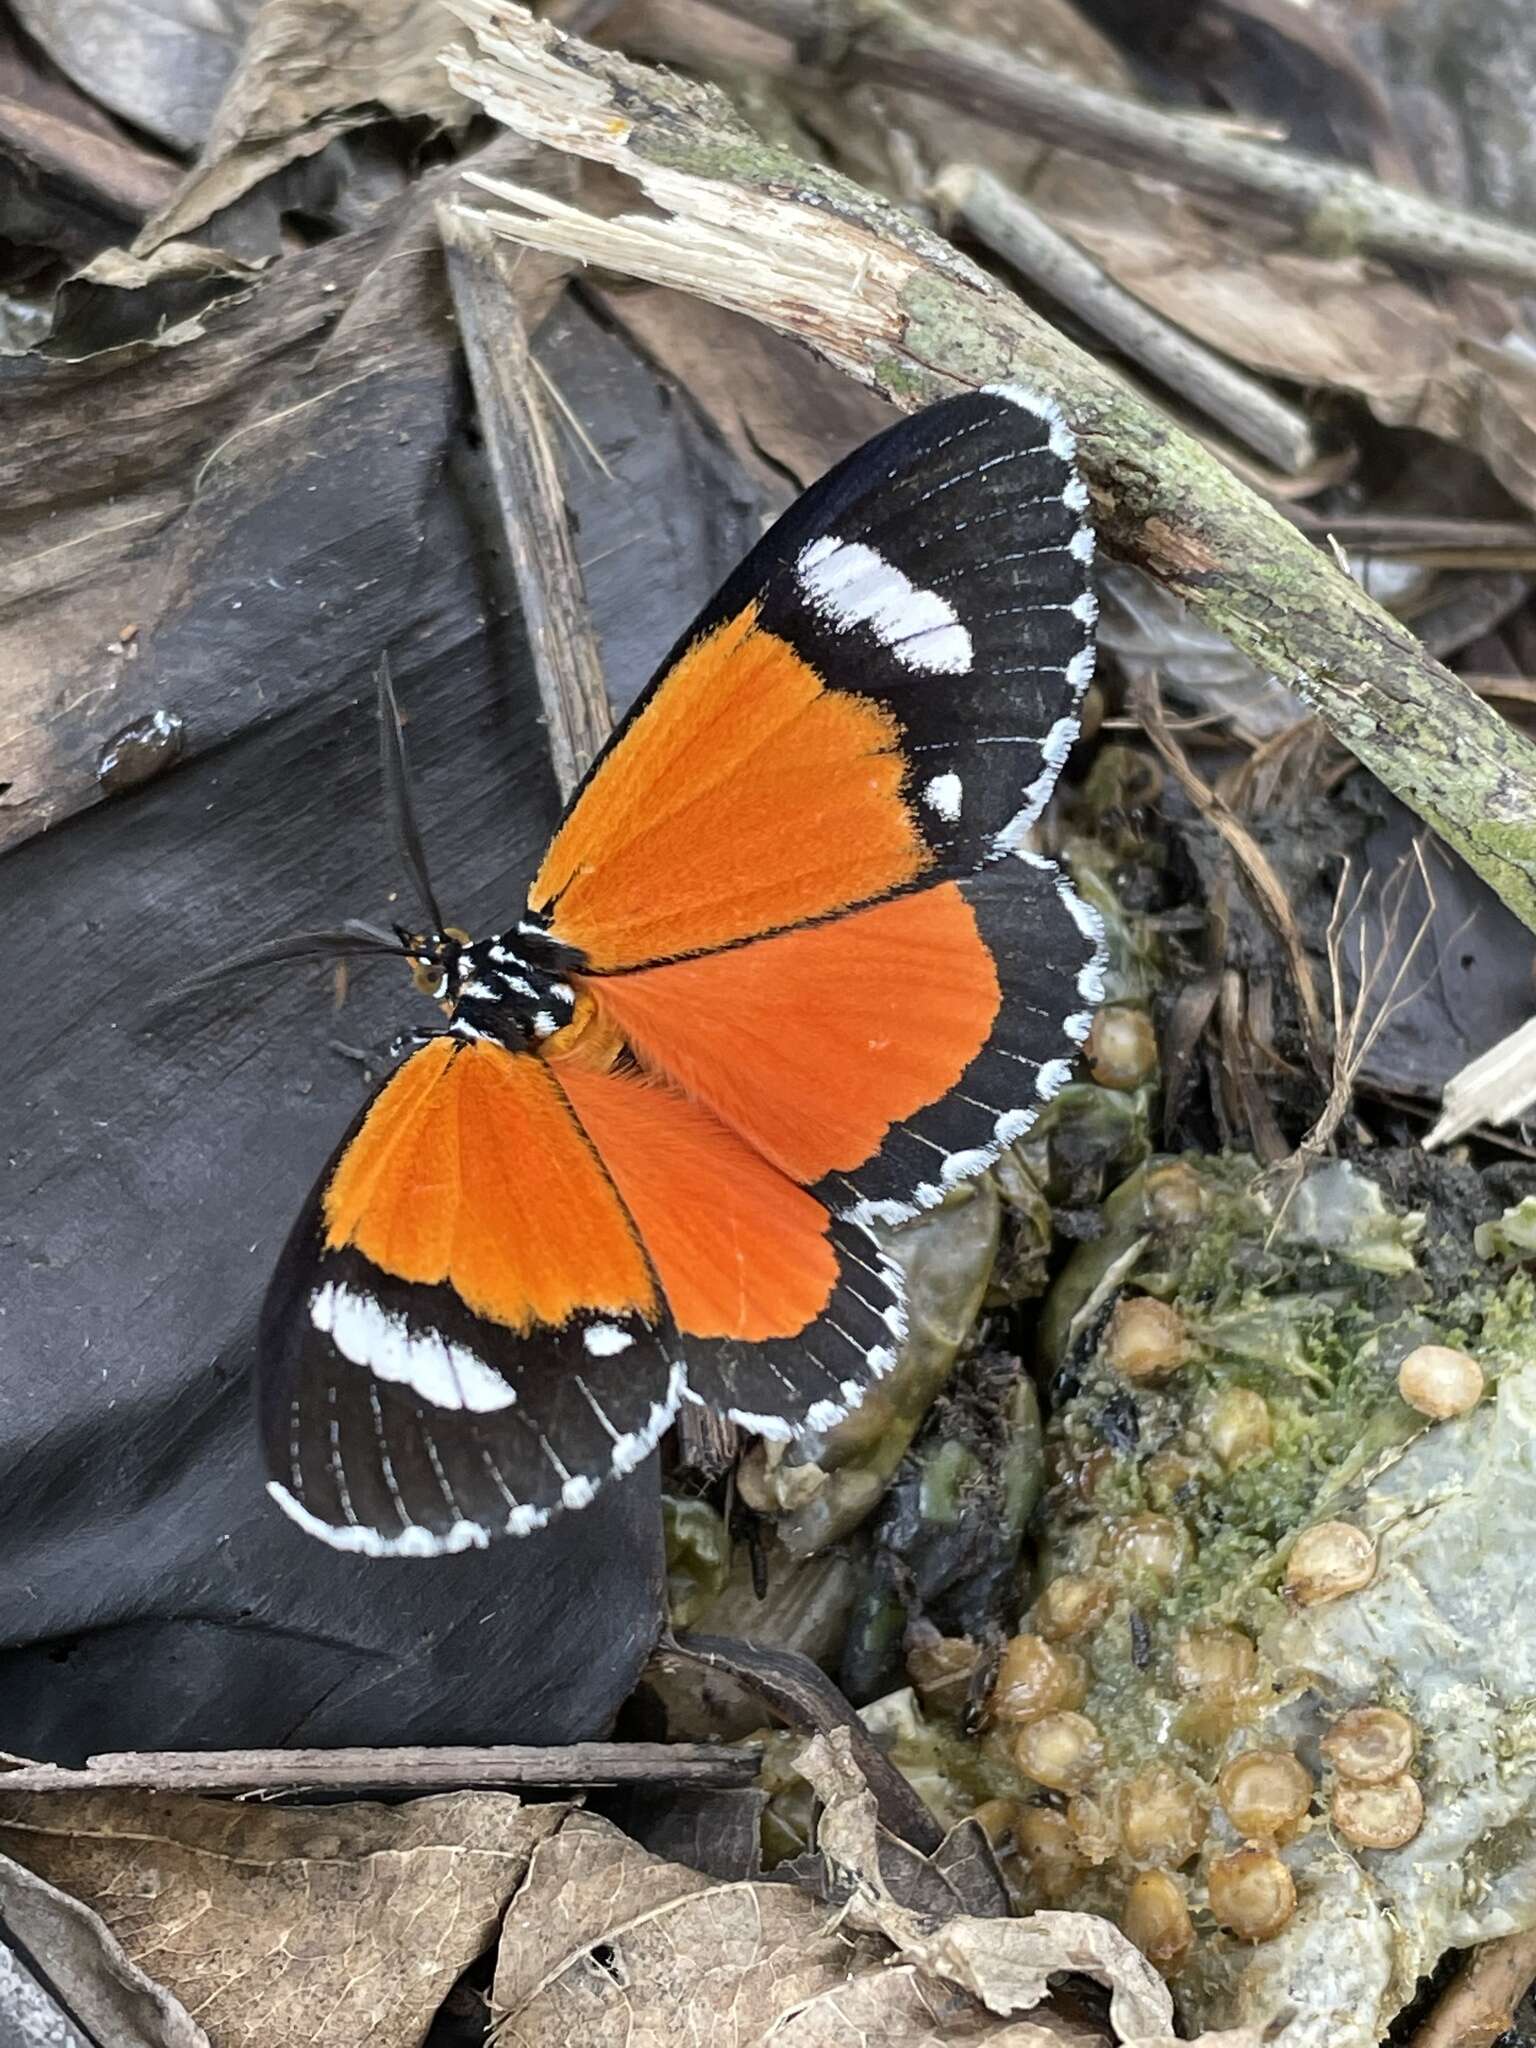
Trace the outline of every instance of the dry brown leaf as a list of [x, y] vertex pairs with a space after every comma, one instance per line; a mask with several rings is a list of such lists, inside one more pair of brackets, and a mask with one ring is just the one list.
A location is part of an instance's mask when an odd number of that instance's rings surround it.
[[[122, 729], [163, 709], [184, 720], [187, 752], [219, 744], [248, 719], [252, 700], [273, 716], [296, 684], [271, 650], [293, 626], [296, 602], [323, 598], [325, 565], [346, 555], [340, 540], [410, 531], [440, 484], [441, 449], [458, 407], [456, 345], [431, 210], [447, 173], [425, 179], [359, 230], [293, 257], [225, 300], [146, 339], [67, 362], [33, 357], [12, 365], [0, 466], [0, 744], [10, 785], [0, 802], [0, 841], [14, 844], [101, 797], [101, 752]], [[108, 327], [110, 309], [81, 307], [81, 294], [147, 300], [150, 313], [201, 258], [168, 248], [141, 265], [131, 258], [100, 259], [63, 293], [76, 325]], [[398, 560], [349, 589], [348, 604], [310, 609], [307, 627], [353, 649], [387, 644], [399, 627], [374, 608], [422, 604], [395, 573]], [[562, 267], [522, 264], [517, 274], [527, 316], [535, 321], [554, 295]], [[242, 628], [232, 659], [210, 662], [206, 632], [215, 613], [237, 614]], [[273, 560], [249, 553], [252, 530], [269, 535]], [[138, 626], [130, 659], [117, 636], [126, 621]], [[527, 159], [515, 143], [508, 164]]]
[[134, 252], [145, 254], [164, 241], [190, 234], [265, 178], [294, 160], [316, 154], [344, 132], [388, 114], [450, 123], [463, 117], [464, 104], [448, 84], [438, 56], [453, 37], [438, 0], [332, 0], [318, 9], [311, 0], [263, 0], [199, 156], [177, 191], [137, 238]]
[[1174, 2012], [1166, 1986], [1139, 1951], [1110, 1923], [1090, 1914], [1042, 1911], [1023, 1919], [982, 1919], [960, 1914], [936, 1927], [895, 1902], [880, 1874], [875, 1803], [852, 1758], [842, 1731], [807, 1743], [796, 1765], [825, 1804], [817, 1832], [818, 1849], [852, 1894], [846, 1912], [849, 1924], [878, 1930], [891, 1941], [905, 1960], [972, 1993], [991, 2011], [1008, 2016], [1037, 2008], [1046, 1997], [1051, 1975], [1070, 1970], [1095, 1977], [1111, 1991], [1111, 2020], [1123, 2041], [1170, 2034]]
[[844, 1986], [860, 1970], [880, 1967], [885, 1945], [847, 1934], [822, 1904], [785, 1883], [719, 1883], [646, 1853], [606, 1821], [578, 1812], [537, 1848], [504, 1927], [493, 1992], [497, 2048], [567, 2048], [621, 2038], [628, 2048], [670, 2048], [681, 2040], [708, 2040], [713, 2048], [741, 2048], [765, 2038], [785, 2016]]
[[1044, 2009], [1029, 2019], [1002, 2021], [978, 2009], [973, 2000], [906, 1964], [863, 1975], [810, 2001], [782, 2021], [773, 2035], [773, 2048], [889, 2048], [987, 2048], [1104, 2048], [1104, 2036]]
[[1386, 426], [1409, 426], [1473, 449], [1520, 501], [1536, 505], [1536, 359], [1483, 339], [1379, 264], [1357, 256], [1326, 257], [1280, 246], [1278, 231], [1218, 226], [1170, 197], [1162, 204], [1143, 191], [1130, 212], [1122, 198], [1104, 205], [1086, 177], [1074, 187], [1069, 207], [1040, 201], [1051, 222], [1091, 252], [1116, 281], [1148, 305], [1240, 363], [1275, 376], [1358, 396]]
[[743, 316], [662, 288], [649, 286], [601, 293], [604, 309], [689, 395], [760, 485], [769, 507], [779, 511], [845, 453], [893, 422], [895, 413], [882, 398], [810, 357], [786, 338]]
[[[211, 2048], [206, 2034], [174, 1997], [130, 1960], [99, 1914], [14, 1860], [0, 1855], [0, 1914], [9, 1944], [45, 1976], [49, 1996], [84, 2032], [59, 2041], [58, 2048], [68, 2048], [85, 2036], [99, 2048]], [[22, 2039], [43, 2048], [54, 2036], [23, 2032]], [[14, 2009], [0, 1996], [4, 2015]], [[0, 1945], [0, 1964], [7, 1950]]]
[[24, 1865], [97, 1910], [130, 1959], [166, 1986], [205, 2029], [214, 2048], [357, 2048], [416, 2048], [455, 1978], [489, 1943], [534, 1851], [571, 1810], [561, 1803], [528, 1807], [507, 1793], [465, 1792], [384, 1807], [370, 1802], [314, 1809], [259, 1807], [185, 1798], [121, 1793], [0, 1798], [0, 1845]]

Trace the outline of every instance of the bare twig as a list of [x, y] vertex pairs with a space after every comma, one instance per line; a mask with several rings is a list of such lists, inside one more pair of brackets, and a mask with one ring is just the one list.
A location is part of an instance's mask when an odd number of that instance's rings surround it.
[[459, 211], [440, 206], [437, 219], [447, 254], [449, 279], [546, 716], [550, 754], [562, 798], [569, 796], [612, 728], [602, 668], [565, 510], [564, 493], [512, 281], [514, 259], [484, 226]]
[[1100, 265], [988, 171], [971, 165], [951, 165], [933, 182], [933, 197], [954, 213], [978, 240], [1069, 309], [1196, 410], [1207, 415], [1287, 474], [1296, 474], [1314, 464], [1320, 451], [1307, 420], [1263, 385], [1166, 320], [1105, 275]]
[[1516, 2007], [1536, 1976], [1536, 1930], [1528, 1930], [1483, 1943], [1476, 1947], [1411, 2037], [1408, 2048], [1487, 2048], [1512, 2026]]
[[1327, 536], [1349, 551], [1381, 558], [1406, 559], [1432, 567], [1536, 570], [1536, 522], [1445, 518], [1425, 516], [1366, 513], [1327, 516], [1297, 505], [1288, 514], [1299, 527], [1320, 539]]
[[844, 178], [748, 131], [721, 94], [558, 35], [506, 0], [452, 0], [474, 33], [479, 55], [447, 59], [458, 86], [516, 132], [636, 178], [650, 209], [604, 219], [530, 188], [478, 180], [502, 204], [483, 217], [497, 234], [704, 296], [798, 338], [856, 378], [910, 408], [960, 388], [1013, 378], [1058, 401], [1075, 430], [1104, 542], [1176, 593], [1260, 666], [1306, 698], [1352, 752], [1453, 845], [1528, 924], [1536, 924], [1536, 747], [1430, 658], [1417, 639], [1165, 415], [1023, 306], [1011, 293], [914, 221]]
[[579, 1787], [630, 1784], [742, 1785], [753, 1781], [760, 1761], [755, 1750], [701, 1744], [597, 1743], [546, 1747], [524, 1746], [299, 1749], [112, 1753], [91, 1757], [82, 1769], [30, 1764], [0, 1772], [0, 1794], [70, 1792], [111, 1788], [219, 1794], [329, 1790], [425, 1791], [474, 1787], [523, 1786]]
[[[1383, 1029], [1420, 993], [1418, 986], [1405, 992], [1403, 985], [1433, 924], [1437, 900], [1421, 840], [1415, 839], [1411, 851], [1375, 891], [1379, 925], [1373, 941], [1369, 908], [1375, 878], [1368, 871], [1354, 888], [1351, 863], [1346, 859], [1340, 874], [1326, 938], [1333, 1016], [1333, 1056], [1329, 1092], [1322, 1112], [1291, 1155], [1275, 1164], [1263, 1178], [1273, 1190], [1284, 1190], [1270, 1229], [1274, 1236], [1307, 1172], [1327, 1154], [1353, 1101], [1358, 1078]], [[1387, 958], [1396, 943], [1408, 899], [1409, 885], [1416, 876], [1422, 883], [1427, 906], [1386, 987], [1379, 987]], [[1355, 930], [1359, 953], [1354, 1000], [1345, 1001], [1344, 948], [1349, 931]]]
[[886, 83], [937, 98], [966, 112], [1099, 160], [1152, 170], [1176, 182], [1299, 223], [1320, 240], [1468, 274], [1489, 276], [1528, 287], [1536, 283], [1536, 237], [1382, 182], [1352, 166], [1246, 138], [1224, 123], [1131, 100], [1029, 62], [1011, 49], [940, 26], [889, 0], [706, 0], [706, 4], [789, 38], [811, 55], [834, 61], [840, 78]]
[[[1384, 1028], [1409, 999], [1400, 993], [1405, 979], [1433, 923], [1436, 898], [1421, 842], [1415, 840], [1410, 858], [1401, 862], [1379, 890], [1379, 936], [1373, 945], [1367, 908], [1373, 877], [1366, 873], [1346, 907], [1352, 870], [1347, 859], [1341, 873], [1326, 939], [1334, 1020], [1334, 1051], [1330, 1094], [1322, 1112], [1299, 1146], [1297, 1153], [1318, 1158], [1326, 1152], [1348, 1110], [1359, 1073]], [[1427, 907], [1386, 988], [1377, 989], [1384, 963], [1397, 937], [1407, 899], [1408, 885], [1415, 871], [1423, 884]], [[1343, 950], [1345, 937], [1351, 926], [1357, 931], [1359, 951], [1356, 993], [1352, 1005], [1344, 1000]]]
[[1320, 1076], [1327, 1071], [1326, 1031], [1311, 967], [1290, 902], [1268, 856], [1227, 803], [1199, 775], [1171, 731], [1156, 686], [1147, 675], [1136, 675], [1131, 684], [1131, 706], [1152, 744], [1194, 806], [1226, 842], [1248, 882], [1255, 900], [1284, 950], [1301, 1007], [1312, 1064]]

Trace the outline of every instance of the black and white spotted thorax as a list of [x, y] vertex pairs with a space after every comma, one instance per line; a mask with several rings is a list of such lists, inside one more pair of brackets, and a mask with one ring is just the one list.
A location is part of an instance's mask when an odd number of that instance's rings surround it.
[[578, 996], [568, 977], [583, 965], [582, 954], [552, 938], [540, 923], [524, 919], [509, 931], [454, 948], [441, 958], [442, 978], [433, 992], [438, 1001], [452, 1004], [448, 1033], [467, 1041], [489, 1038], [520, 1051], [552, 1037], [572, 1021]]

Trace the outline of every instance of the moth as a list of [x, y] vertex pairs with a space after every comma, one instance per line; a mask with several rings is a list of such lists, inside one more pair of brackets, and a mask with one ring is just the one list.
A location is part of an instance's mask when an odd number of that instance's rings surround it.
[[[446, 1013], [368, 1101], [319, 1179], [282, 1252], [259, 1322], [257, 1403], [272, 1496], [302, 1527], [339, 1549], [374, 1555], [435, 1555], [534, 1530], [644, 1463], [684, 1401], [703, 1402], [754, 1432], [779, 1439], [841, 1418], [896, 1361], [906, 1327], [902, 1275], [883, 1233], [986, 1169], [1066, 1080], [1102, 987], [1099, 921], [1029, 838], [1073, 741], [1094, 658], [1093, 537], [1072, 435], [1051, 401], [1002, 385], [953, 398], [892, 426], [830, 471], [773, 526], [681, 639], [574, 793], [521, 908], [502, 931], [473, 939], [442, 922], [410, 823], [401, 836], [425, 906], [421, 931], [346, 928], [346, 949], [395, 951]], [[391, 701], [386, 707], [386, 767], [405, 807], [404, 756]]]

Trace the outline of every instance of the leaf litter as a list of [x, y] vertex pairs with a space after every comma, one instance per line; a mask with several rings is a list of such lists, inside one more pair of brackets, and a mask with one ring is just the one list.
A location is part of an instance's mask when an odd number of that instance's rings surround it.
[[[1523, 1002], [1529, 943], [1457, 869], [1396, 919], [1339, 877], [1402, 863], [1403, 818], [1308, 731], [1298, 702], [1124, 565], [1110, 566], [1100, 751], [1047, 830], [1112, 924], [1116, 1015], [1144, 1021], [1152, 1055], [1119, 1068], [1109, 1045], [984, 1188], [925, 1221], [916, 1279], [933, 1290], [933, 1339], [881, 1406], [805, 1445], [749, 1451], [731, 1522], [716, 1496], [673, 1501], [675, 1583], [695, 1614], [839, 1670], [872, 1736], [929, 1806], [932, 1854], [888, 1832], [839, 1716], [783, 1685], [774, 1702], [821, 1733], [763, 1734], [764, 1792], [691, 1822], [698, 1863], [730, 1842], [729, 1878], [653, 1852], [598, 1812], [486, 1794], [300, 1811], [119, 1795], [3, 1804], [5, 1923], [79, 1968], [82, 2022], [122, 2048], [329, 2041], [420, 2042], [460, 1973], [495, 1942], [490, 2028], [505, 2043], [709, 2040], [1161, 2048], [1176, 2025], [1240, 2026], [1209, 2041], [1372, 2044], [1446, 1947], [1526, 1926], [1531, 1824], [1520, 1547], [1506, 1533], [1529, 1525], [1529, 1195], [1516, 1170], [1481, 1152], [1431, 1172], [1413, 1142], [1491, 1005]], [[231, 534], [271, 517], [311, 446], [349, 460], [348, 384], [441, 411], [453, 367], [421, 179], [468, 140], [436, 57], [453, 26], [430, 0], [225, 0], [198, 6], [17, 0], [26, 42], [0, 82], [0, 153], [51, 195], [0, 307], [8, 346], [52, 341], [17, 367], [5, 709], [20, 716], [19, 837], [99, 799], [93, 764], [139, 702], [131, 668], [197, 602]], [[1529, 562], [1497, 554], [1536, 497], [1536, 346], [1520, 292], [1364, 254], [1346, 219], [1287, 225], [901, 89], [838, 80], [839, 51], [660, 0], [610, 11], [607, 40], [727, 83], [754, 118], [925, 214], [955, 162], [985, 165], [1139, 301], [1304, 407], [1327, 452], [1300, 477], [1233, 458], [1318, 535], [1364, 520], [1349, 563], [1440, 652], [1518, 695], [1536, 665]], [[1187, 109], [1372, 163], [1380, 174], [1513, 213], [1529, 190], [1531, 19], [1501, 0], [1472, 39], [1442, 0], [1344, 1], [1322, 20], [1272, 0], [1193, 7], [1179, 29], [1061, 0], [969, 0], [919, 12], [1144, 106]], [[771, 508], [881, 421], [877, 404], [768, 332], [676, 295], [600, 279], [594, 297], [732, 452]], [[1136, 1773], [1173, 1755], [1205, 1801], [1210, 1838], [1160, 1874], [1189, 1903], [1194, 1945], [1166, 1984], [1130, 1941]], [[1103, 1592], [1114, 1627], [1049, 1638], [1108, 1774], [1070, 1789], [1020, 1770], [1030, 1726], [998, 1712], [1000, 1659]], [[1397, 1847], [1350, 1841], [1350, 1780], [1322, 1762], [1337, 1717], [1387, 1702], [1418, 1729], [1422, 1831]], [[1257, 1745], [1299, 1761], [1319, 1795], [1295, 1836], [1255, 1850], [1216, 1792]], [[1396, 1400], [1396, 1353], [1410, 1337], [1477, 1348], [1492, 1392], [1470, 1416], [1430, 1428]], [[1372, 1545], [1373, 1579], [1340, 1601], [1293, 1599], [1292, 1546], [1323, 1513]], [[1221, 1862], [1254, 1852], [1294, 1871], [1295, 1916], [1257, 1944], [1219, 1920]], [[651, 1678], [675, 1730], [762, 1728], [743, 1666]], [[1153, 1301], [1195, 1335], [1166, 1380], [1122, 1371], [1126, 1305]], [[1212, 1701], [1184, 1681], [1242, 1634], [1265, 1682]], [[771, 1871], [738, 1869], [766, 1794], [763, 1839], [803, 1850]], [[984, 1501], [1002, 1533], [990, 1547], [956, 1544], [954, 1520]], [[189, 719], [195, 749], [221, 744], [250, 701]], [[1469, 926], [1495, 961], [1471, 999], [1456, 978]], [[1034, 1351], [1047, 1423], [1016, 1396]], [[1449, 569], [1431, 537], [1450, 523], [1465, 554]]]

